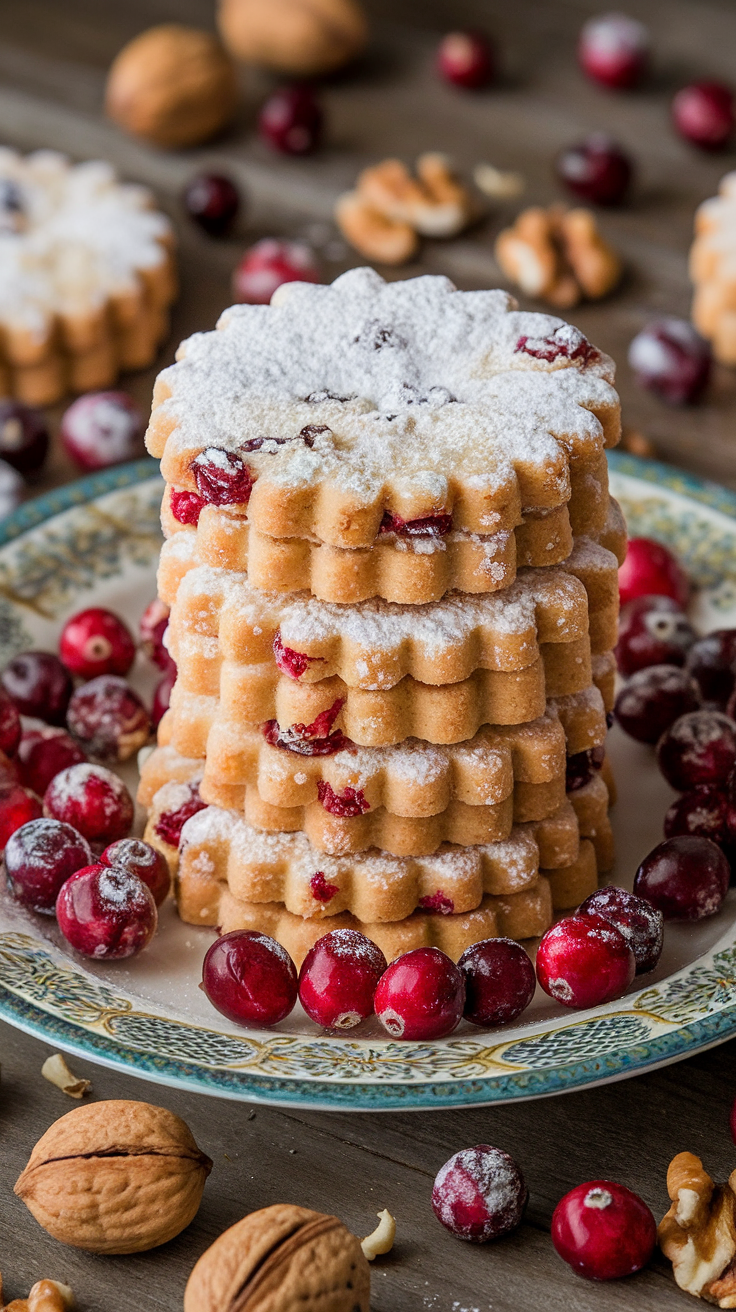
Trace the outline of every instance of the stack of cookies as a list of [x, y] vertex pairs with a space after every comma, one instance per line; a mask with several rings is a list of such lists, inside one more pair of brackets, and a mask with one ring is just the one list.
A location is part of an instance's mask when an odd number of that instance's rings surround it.
[[598, 873], [611, 867], [610, 782], [603, 749], [613, 689], [618, 600], [617, 571], [626, 543], [620, 511], [609, 495], [605, 449], [619, 438], [620, 414], [611, 361], [560, 318], [519, 312], [505, 292], [460, 292], [440, 276], [386, 283], [371, 269], [357, 269], [328, 286], [289, 283], [267, 307], [234, 306], [214, 331], [190, 338], [157, 383], [147, 442], [166, 479], [159, 592], [171, 611], [168, 642], [179, 673], [156, 749], [143, 766], [140, 797], [150, 811], [146, 836], [166, 853], [175, 871], [179, 912], [189, 923], [260, 930], [276, 937], [297, 960], [331, 927], [361, 928], [390, 957], [414, 947], [434, 943], [456, 958], [474, 941], [496, 935], [533, 939], [596, 887]]
[[695, 237], [690, 253], [690, 276], [695, 288], [692, 310], [693, 323], [700, 333], [712, 342], [715, 358], [728, 365], [736, 365], [736, 171], [723, 176], [719, 188], [719, 194], [703, 202], [695, 213]]

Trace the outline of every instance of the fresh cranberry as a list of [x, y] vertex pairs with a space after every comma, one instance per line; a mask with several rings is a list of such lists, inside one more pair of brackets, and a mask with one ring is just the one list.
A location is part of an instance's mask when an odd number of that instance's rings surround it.
[[15, 401], [3, 400], [0, 404], [0, 457], [22, 475], [31, 475], [37, 473], [45, 461], [49, 445], [49, 434], [46, 422], [41, 412]]
[[651, 322], [632, 339], [629, 347], [628, 360], [639, 384], [672, 405], [695, 404], [701, 397], [709, 380], [711, 369], [711, 351], [708, 343], [687, 320], [665, 317]]
[[714, 631], [697, 641], [689, 650], [685, 667], [696, 682], [702, 701], [716, 705], [721, 709], [725, 708], [736, 686], [736, 629], [724, 629]]
[[298, 282], [319, 283], [321, 278], [312, 250], [306, 243], [269, 238], [264, 238], [246, 251], [233, 276], [233, 293], [237, 301], [252, 304], [269, 304], [274, 293], [281, 285], [294, 281]]
[[684, 87], [676, 94], [672, 103], [672, 115], [675, 128], [683, 138], [705, 150], [719, 149], [726, 144], [732, 134], [734, 123], [733, 95], [730, 89], [721, 83], [709, 81], [700, 81]]
[[463, 1014], [465, 995], [463, 977], [459, 969], [446, 954], [434, 947], [423, 947], [404, 954], [391, 963], [379, 981], [374, 1000], [375, 1012], [384, 1028], [395, 1038], [426, 1040], [438, 1039], [451, 1033], [457, 1026]]
[[172, 659], [164, 643], [164, 636], [168, 627], [170, 612], [170, 608], [157, 597], [147, 607], [139, 621], [139, 632], [142, 645], [146, 655], [164, 672], [168, 671], [172, 663]]
[[145, 424], [142, 411], [129, 395], [118, 391], [103, 391], [84, 395], [73, 402], [63, 416], [60, 431], [61, 440], [72, 458], [83, 469], [94, 471], [131, 460], [143, 453], [142, 440]]
[[668, 596], [643, 595], [627, 603], [620, 616], [618, 642], [616, 648], [616, 658], [619, 671], [626, 677], [648, 666], [667, 664], [683, 666], [689, 648], [695, 641], [695, 633], [680, 606]]
[[651, 1258], [656, 1242], [656, 1223], [650, 1210], [639, 1196], [624, 1186], [607, 1180], [594, 1180], [577, 1186], [562, 1198], [554, 1210], [551, 1226], [551, 1237], [558, 1255], [579, 1274], [590, 1279], [604, 1280], [621, 1278], [641, 1270]]
[[585, 750], [567, 757], [566, 766], [566, 792], [574, 792], [587, 785], [602, 767], [605, 757], [605, 749], [602, 744], [594, 748]]
[[481, 1243], [497, 1238], [517, 1228], [520, 1223], [527, 1203], [528, 1193], [521, 1170], [510, 1155], [490, 1145], [482, 1144], [455, 1153], [440, 1169], [435, 1178], [432, 1193], [432, 1208], [438, 1220], [456, 1237], [472, 1242]]
[[157, 907], [161, 905], [168, 895], [171, 887], [171, 878], [168, 864], [162, 853], [143, 840], [131, 837], [117, 840], [105, 848], [99, 858], [99, 862], [103, 865], [124, 869], [134, 874], [144, 882], [151, 892]]
[[26, 488], [25, 482], [21, 475], [5, 461], [0, 459], [0, 520], [7, 518], [22, 502]]
[[636, 974], [647, 973], [657, 965], [662, 952], [664, 923], [662, 913], [647, 900], [616, 886], [606, 886], [591, 894], [576, 911], [578, 916], [593, 913], [606, 919], [618, 929], [633, 950], [636, 962]]
[[638, 741], [653, 744], [657, 743], [662, 734], [680, 717], [689, 712], [693, 712], [698, 704], [695, 687], [687, 672], [671, 665], [652, 666], [636, 672], [624, 686], [616, 698], [614, 715], [623, 730]]
[[215, 447], [208, 447], [192, 463], [192, 469], [199, 493], [207, 504], [222, 505], [244, 503], [248, 502], [254, 481], [252, 473], [240, 456], [233, 452]]
[[532, 337], [528, 335], [522, 335], [518, 338], [514, 348], [514, 354], [521, 353], [548, 363], [554, 363], [560, 359], [567, 359], [579, 362], [583, 368], [589, 363], [600, 359], [600, 354], [579, 329], [570, 324], [562, 324], [546, 336]]
[[279, 88], [264, 102], [258, 117], [258, 125], [261, 138], [277, 152], [292, 155], [305, 155], [313, 152], [320, 143], [323, 125], [323, 112], [310, 86], [302, 84]]
[[22, 729], [19, 712], [15, 703], [6, 692], [0, 689], [0, 751], [7, 756], [14, 756], [20, 744], [22, 733]]
[[457, 963], [465, 983], [465, 999], [464, 1016], [474, 1024], [489, 1027], [511, 1022], [526, 1009], [534, 995], [536, 984], [534, 968], [526, 952], [518, 943], [506, 938], [495, 938], [477, 942], [465, 950]]
[[633, 172], [630, 160], [618, 145], [604, 133], [594, 133], [583, 141], [562, 150], [556, 158], [556, 170], [558, 178], [575, 196], [587, 202], [603, 205], [617, 205], [622, 201], [629, 187]]
[[195, 493], [185, 490], [172, 489], [170, 495], [170, 506], [173, 517], [181, 524], [197, 526], [202, 509], [206, 503], [205, 498]]
[[320, 780], [317, 786], [319, 802], [326, 811], [334, 816], [351, 818], [364, 814], [371, 809], [362, 790], [347, 787], [340, 793], [335, 792], [328, 782]]
[[162, 840], [173, 847], [178, 847], [181, 840], [181, 834], [184, 824], [194, 815], [205, 808], [206, 804], [201, 798], [198, 786], [194, 783], [180, 784], [180, 799], [179, 804], [174, 810], [166, 811], [159, 815], [155, 825], [155, 832]]
[[18, 754], [20, 782], [42, 797], [52, 779], [63, 770], [73, 765], [85, 762], [86, 757], [80, 746], [64, 730], [45, 726], [40, 730], [31, 730], [23, 734]]
[[685, 792], [695, 787], [724, 785], [736, 763], [736, 723], [720, 711], [698, 710], [679, 717], [662, 736], [657, 748], [657, 757], [660, 770], [673, 788]]
[[578, 47], [578, 58], [583, 71], [594, 81], [613, 89], [628, 89], [638, 84], [647, 70], [649, 61], [650, 41], [648, 30], [642, 23], [623, 14], [613, 12], [592, 17], [582, 27]]
[[445, 513], [437, 513], [408, 521], [393, 513], [386, 511], [383, 515], [379, 531], [381, 535], [391, 533], [403, 538], [420, 537], [442, 538], [452, 530], [452, 515]]
[[17, 830], [29, 822], [38, 819], [43, 813], [41, 801], [33, 792], [17, 783], [8, 783], [0, 787], [0, 851], [4, 849], [10, 838]]
[[135, 660], [135, 644], [129, 630], [122, 620], [112, 612], [100, 607], [93, 607], [78, 613], [69, 619], [64, 626], [60, 637], [59, 652], [62, 662], [74, 675], [87, 680], [103, 674], [126, 675]]
[[325, 1029], [346, 1030], [353, 1028], [373, 1013], [375, 989], [381, 976], [387, 968], [386, 959], [378, 946], [360, 932], [350, 929], [338, 929], [325, 934], [309, 951], [300, 969], [298, 985], [300, 1002], [310, 1018]]
[[472, 90], [486, 86], [494, 79], [496, 68], [496, 57], [494, 48], [488, 38], [476, 31], [454, 31], [447, 34], [440, 43], [436, 58], [436, 68], [442, 79], [453, 85]]
[[172, 663], [172, 668], [159, 680], [154, 691], [151, 713], [151, 722], [154, 729], [158, 728], [161, 720], [169, 708], [171, 695], [177, 676], [176, 666]]
[[12, 784], [22, 783], [23, 781], [20, 776], [19, 764], [17, 759], [10, 758], [0, 751], [0, 788], [7, 785]]
[[192, 219], [207, 233], [212, 236], [224, 236], [231, 228], [239, 210], [240, 200], [238, 192], [232, 181], [223, 175], [202, 173], [192, 178], [186, 186], [183, 197], [185, 208]]
[[276, 663], [279, 670], [295, 680], [299, 679], [313, 662], [322, 658], [311, 657], [292, 648], [284, 646], [281, 636], [280, 631], [277, 631], [273, 641], [273, 650]]
[[149, 739], [151, 726], [149, 716], [139, 696], [122, 678], [112, 675], [102, 675], [85, 684], [73, 693], [67, 712], [67, 723], [70, 731], [91, 758], [104, 763], [122, 762], [130, 758]]
[[75, 828], [92, 844], [102, 843], [106, 845], [128, 835], [134, 819], [134, 805], [129, 791], [116, 774], [100, 765], [77, 764], [62, 771], [51, 781], [44, 795], [44, 813]]
[[729, 863], [720, 848], [708, 838], [689, 835], [667, 838], [651, 851], [640, 865], [635, 877], [634, 890], [636, 894], [649, 900], [663, 915], [666, 920], [698, 920], [712, 915], [719, 911], [729, 886], [730, 876]]
[[636, 967], [635, 955], [629, 943], [617, 927], [598, 913], [576, 914], [560, 920], [545, 933], [538, 948], [536, 966], [539, 983], [548, 995], [567, 1007], [586, 1008], [596, 1006], [622, 996], [634, 978]]
[[720, 846], [728, 842], [730, 837], [728, 828], [729, 802], [726, 792], [710, 786], [700, 786], [683, 793], [669, 808], [664, 819], [664, 833], [666, 838], [682, 835], [694, 835], [708, 838]]
[[626, 558], [619, 570], [619, 594], [622, 607], [638, 597], [655, 595], [669, 597], [683, 609], [688, 605], [690, 586], [688, 576], [673, 553], [660, 543], [648, 538], [639, 537], [629, 539]]
[[152, 894], [142, 880], [125, 869], [93, 864], [79, 870], [68, 878], [59, 892], [56, 903], [56, 915], [60, 930], [70, 945], [82, 954], [94, 959], [119, 960], [134, 956], [149, 944], [157, 928], [157, 910]]
[[212, 1005], [230, 1020], [238, 1024], [275, 1025], [291, 1012], [296, 1002], [298, 989], [297, 972], [289, 953], [275, 940], [260, 932], [235, 930], [221, 937], [209, 948], [203, 963], [203, 989]]
[[2, 672], [2, 685], [22, 715], [37, 718], [54, 725], [63, 725], [73, 688], [71, 676], [56, 655], [47, 652], [29, 651], [13, 657]]
[[15, 830], [7, 842], [4, 855], [8, 885], [12, 894], [17, 901], [38, 912], [53, 914], [58, 894], [63, 884], [71, 874], [93, 862], [92, 852], [85, 838], [71, 826], [51, 818], [37, 818]]

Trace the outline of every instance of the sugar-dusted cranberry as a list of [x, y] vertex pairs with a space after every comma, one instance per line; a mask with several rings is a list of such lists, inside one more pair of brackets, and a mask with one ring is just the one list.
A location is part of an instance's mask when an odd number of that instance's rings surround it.
[[99, 858], [100, 864], [124, 869], [138, 876], [150, 889], [157, 907], [161, 905], [168, 895], [171, 887], [171, 878], [168, 864], [163, 854], [148, 843], [138, 838], [129, 837], [117, 840], [105, 848]]
[[258, 118], [258, 125], [261, 138], [274, 149], [284, 154], [301, 155], [312, 153], [319, 145], [323, 127], [323, 111], [311, 87], [305, 84], [296, 84], [278, 89], [270, 95], [261, 108]]
[[15, 703], [5, 691], [0, 688], [0, 751], [9, 757], [15, 755], [21, 741], [22, 729], [19, 712]]
[[139, 622], [139, 632], [142, 646], [146, 655], [163, 671], [167, 672], [173, 660], [164, 644], [164, 636], [168, 627], [170, 612], [170, 608], [158, 598], [154, 598], [148, 605]]
[[57, 656], [47, 652], [30, 651], [19, 654], [10, 660], [0, 676], [6, 693], [10, 696], [21, 714], [40, 719], [50, 724], [63, 725], [73, 688], [73, 683], [70, 675]]
[[605, 205], [617, 205], [623, 200], [629, 188], [633, 173], [631, 161], [615, 141], [603, 133], [594, 133], [583, 141], [562, 150], [557, 156], [555, 165], [558, 178], [576, 197], [590, 203]]
[[153, 895], [142, 880], [125, 869], [93, 864], [79, 870], [68, 878], [59, 892], [56, 903], [56, 915], [60, 930], [71, 946], [84, 955], [97, 960], [121, 960], [135, 955], [148, 945], [156, 932], [158, 917]]
[[567, 757], [566, 766], [566, 792], [573, 792], [587, 785], [601, 768], [605, 758], [605, 749], [602, 744], [594, 748], [585, 750]]
[[209, 949], [204, 959], [202, 985], [208, 999], [217, 1010], [235, 1023], [274, 1026], [291, 1012], [297, 999], [298, 983], [297, 971], [289, 954], [276, 940], [256, 931], [236, 930], [222, 936]]
[[309, 951], [299, 972], [299, 1000], [310, 1018], [325, 1029], [346, 1030], [353, 1028], [373, 1013], [376, 986], [387, 965], [385, 957], [377, 945], [360, 932], [350, 929], [336, 929], [324, 935]]
[[577, 910], [577, 916], [595, 913], [612, 923], [624, 937], [634, 952], [637, 974], [646, 973], [654, 969], [662, 953], [664, 924], [662, 913], [647, 900], [619, 887], [610, 885], [599, 889], [588, 897]]
[[112, 675], [101, 675], [74, 691], [67, 712], [67, 723], [70, 731], [91, 758], [104, 763], [122, 762], [130, 758], [150, 737], [150, 718], [139, 696], [122, 678]]
[[465, 983], [465, 999], [464, 1016], [474, 1024], [487, 1027], [503, 1024], [513, 1020], [522, 1013], [532, 1000], [536, 985], [535, 971], [529, 956], [519, 944], [508, 938], [483, 939], [467, 948], [460, 958], [458, 964]]
[[374, 1003], [375, 1012], [380, 1022], [392, 1037], [410, 1040], [429, 1040], [444, 1037], [454, 1030], [462, 1017], [465, 999], [464, 981], [460, 970], [445, 953], [434, 947], [423, 947], [404, 954], [391, 963], [378, 983]]
[[639, 1271], [650, 1261], [656, 1242], [656, 1223], [650, 1210], [640, 1197], [625, 1186], [606, 1180], [593, 1180], [578, 1186], [563, 1197], [554, 1210], [551, 1226], [551, 1237], [558, 1255], [579, 1274], [590, 1279], [604, 1280], [621, 1278]]
[[522, 335], [518, 338], [514, 348], [515, 354], [521, 353], [548, 363], [554, 363], [560, 360], [576, 361], [583, 367], [600, 358], [600, 354], [579, 329], [570, 324], [562, 324], [544, 337], [532, 337], [528, 335]]
[[698, 704], [695, 687], [687, 672], [673, 665], [658, 665], [637, 671], [623, 687], [616, 698], [614, 715], [623, 730], [638, 741], [653, 744], [657, 743], [662, 734], [680, 717], [689, 712], [693, 712]]
[[92, 392], [76, 399], [63, 415], [60, 431], [61, 439], [72, 459], [85, 470], [98, 470], [132, 459], [143, 453], [142, 440], [145, 424], [143, 413], [130, 396], [120, 391]]
[[486, 86], [494, 79], [496, 68], [496, 57], [494, 47], [485, 35], [475, 31], [454, 31], [447, 34], [442, 40], [438, 48], [436, 59], [436, 68], [442, 79], [453, 85], [472, 90]]
[[85, 838], [71, 826], [51, 818], [37, 818], [16, 829], [8, 840], [4, 855], [6, 873], [9, 889], [17, 901], [38, 912], [53, 914], [59, 890], [71, 874], [93, 862], [92, 852]]
[[159, 815], [155, 825], [155, 832], [163, 841], [172, 846], [178, 848], [181, 840], [181, 834], [184, 824], [194, 815], [205, 808], [206, 804], [201, 797], [196, 783], [184, 783], [179, 786], [176, 799], [177, 803], [174, 808]]
[[295, 680], [299, 679], [314, 662], [323, 659], [318, 657], [312, 657], [284, 645], [281, 636], [280, 629], [275, 634], [273, 642], [273, 650], [276, 663], [279, 670]]
[[18, 752], [20, 782], [42, 797], [51, 780], [63, 770], [73, 765], [85, 762], [87, 758], [79, 745], [62, 729], [45, 726], [41, 729], [24, 732]]
[[672, 803], [665, 816], [664, 825], [664, 834], [666, 838], [682, 835], [695, 835], [708, 838], [720, 846], [726, 844], [730, 837], [728, 825], [729, 807], [729, 799], [726, 790], [708, 786], [700, 786], [687, 791]]
[[635, 955], [629, 943], [617, 927], [598, 913], [569, 916], [559, 921], [546, 932], [540, 943], [536, 960], [537, 977], [545, 992], [567, 1007], [586, 1008], [596, 1006], [620, 997], [634, 978], [636, 966]]
[[578, 46], [578, 56], [581, 67], [592, 80], [612, 89], [629, 89], [641, 81], [648, 67], [650, 47], [649, 31], [642, 23], [623, 14], [614, 12], [597, 15], [586, 21], [581, 31]]
[[638, 537], [629, 539], [626, 558], [619, 570], [619, 592], [621, 605], [625, 606], [636, 598], [653, 595], [669, 597], [684, 610], [688, 602], [690, 593], [689, 577], [672, 551], [653, 539]]
[[199, 493], [207, 504], [223, 505], [243, 503], [248, 503], [254, 480], [252, 473], [241, 457], [234, 452], [215, 447], [208, 447], [195, 458], [191, 467]]
[[700, 81], [682, 88], [675, 96], [672, 103], [672, 116], [675, 128], [684, 139], [705, 150], [719, 149], [730, 139], [734, 125], [734, 113], [733, 94], [729, 87], [715, 81]]
[[711, 374], [711, 351], [708, 343], [687, 320], [667, 317], [652, 321], [633, 338], [629, 347], [628, 360], [639, 384], [672, 405], [694, 404], [701, 398]]
[[212, 236], [224, 236], [231, 228], [239, 211], [240, 201], [238, 190], [229, 178], [221, 174], [201, 173], [192, 178], [187, 184], [183, 196], [184, 205], [191, 218], [207, 233]]
[[660, 769], [671, 786], [682, 792], [700, 786], [724, 786], [736, 763], [736, 723], [723, 713], [710, 710], [698, 710], [679, 717], [662, 736], [657, 748], [657, 758]]
[[686, 668], [697, 685], [703, 701], [725, 709], [736, 685], [736, 629], [723, 629], [714, 631], [694, 643], [687, 655]]
[[41, 801], [33, 792], [17, 783], [10, 782], [0, 786], [0, 851], [4, 849], [9, 839], [18, 829], [41, 816], [43, 812]]
[[5, 461], [0, 458], [0, 520], [5, 519], [18, 507], [23, 499], [26, 488], [25, 482], [21, 475]]
[[44, 417], [41, 412], [15, 401], [3, 400], [0, 404], [0, 457], [22, 475], [31, 475], [37, 473], [45, 461], [49, 445], [49, 431]]
[[321, 279], [312, 249], [305, 243], [271, 238], [264, 238], [246, 251], [233, 276], [233, 293], [237, 301], [252, 304], [269, 304], [274, 292], [283, 284], [295, 281], [300, 282], [319, 283]]
[[108, 844], [129, 834], [134, 819], [134, 807], [132, 797], [121, 779], [111, 771], [102, 766], [87, 764], [77, 764], [62, 771], [51, 781], [44, 796], [44, 813], [73, 826], [92, 844]]
[[170, 670], [162, 676], [155, 688], [152, 702], [151, 715], [151, 722], [154, 729], [156, 729], [164, 715], [169, 708], [171, 695], [177, 676], [176, 666], [172, 663]]
[[337, 793], [327, 781], [319, 780], [317, 787], [319, 800], [323, 808], [330, 814], [335, 816], [351, 818], [365, 813], [370, 810], [370, 803], [366, 800], [363, 790], [346, 787], [341, 792]]
[[689, 649], [695, 641], [695, 633], [680, 606], [668, 596], [644, 595], [631, 600], [623, 609], [620, 617], [618, 642], [616, 648], [616, 659], [619, 670], [625, 677], [648, 666], [667, 664], [683, 666]]
[[126, 675], [135, 660], [135, 644], [127, 626], [116, 614], [102, 607], [93, 607], [77, 613], [68, 620], [64, 626], [60, 637], [59, 652], [62, 662], [74, 675], [87, 680], [103, 674]]
[[435, 1178], [432, 1193], [432, 1208], [438, 1220], [456, 1237], [475, 1243], [487, 1242], [516, 1229], [521, 1222], [528, 1198], [528, 1192], [521, 1170], [509, 1154], [489, 1145], [482, 1144], [457, 1152], [441, 1167]]
[[666, 920], [697, 920], [713, 915], [719, 911], [729, 886], [730, 876], [730, 865], [721, 849], [708, 838], [691, 835], [682, 835], [666, 839], [651, 851], [640, 865], [635, 877], [634, 890], [636, 894], [649, 900], [663, 915]]
[[452, 514], [439, 512], [408, 521], [387, 510], [383, 515], [379, 531], [381, 535], [391, 533], [403, 538], [422, 537], [442, 538], [452, 530]]
[[172, 515], [180, 524], [197, 526], [202, 509], [207, 504], [205, 498], [192, 491], [172, 489], [170, 495], [170, 504]]

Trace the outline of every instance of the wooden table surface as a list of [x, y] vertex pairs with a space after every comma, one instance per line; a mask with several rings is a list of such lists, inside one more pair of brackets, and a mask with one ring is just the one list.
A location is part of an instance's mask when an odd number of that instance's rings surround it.
[[[269, 82], [254, 74], [243, 74], [243, 110], [229, 135], [206, 149], [170, 155], [126, 139], [103, 119], [102, 98], [106, 66], [124, 41], [153, 22], [173, 19], [212, 26], [212, 5], [205, 0], [2, 0], [0, 7], [0, 128], [3, 139], [24, 149], [52, 145], [81, 158], [104, 155], [128, 177], [150, 183], [176, 222], [181, 244], [182, 289], [170, 341], [157, 366], [168, 362], [180, 337], [211, 325], [229, 300], [229, 275], [244, 244], [270, 232], [310, 238], [323, 253], [325, 279], [358, 261], [336, 241], [330, 222], [332, 202], [363, 164], [392, 153], [410, 159], [423, 149], [445, 149], [468, 171], [480, 159], [523, 172], [529, 181], [525, 200], [547, 202], [559, 196], [550, 168], [555, 150], [594, 129], [610, 131], [637, 160], [638, 180], [630, 206], [601, 216], [601, 227], [627, 258], [624, 287], [607, 303], [581, 308], [570, 316], [617, 360], [626, 421], [649, 435], [663, 458], [736, 487], [736, 373], [719, 368], [703, 406], [674, 411], [637, 389], [626, 364], [626, 348], [635, 331], [656, 313], [688, 313], [686, 259], [694, 209], [736, 157], [698, 155], [674, 137], [667, 118], [672, 90], [691, 77], [735, 78], [736, 8], [729, 0], [627, 0], [626, 11], [646, 19], [655, 37], [656, 69], [651, 85], [639, 93], [615, 97], [587, 84], [575, 65], [574, 46], [580, 23], [600, 6], [584, 0], [369, 0], [375, 36], [363, 64], [324, 87], [330, 129], [324, 152], [309, 161], [275, 158], [253, 136], [254, 111]], [[583, 1093], [490, 1109], [414, 1114], [323, 1114], [262, 1108], [170, 1091], [78, 1061], [72, 1064], [93, 1080], [94, 1096], [157, 1099], [184, 1116], [215, 1164], [199, 1215], [186, 1234], [151, 1255], [99, 1259], [61, 1247], [41, 1231], [11, 1190], [36, 1138], [72, 1104], [39, 1076], [47, 1046], [2, 1025], [0, 1032], [0, 1260], [7, 1296], [24, 1294], [33, 1280], [48, 1275], [71, 1283], [85, 1312], [180, 1309], [186, 1277], [195, 1259], [221, 1230], [254, 1208], [286, 1200], [338, 1214], [360, 1235], [373, 1229], [375, 1211], [388, 1206], [398, 1221], [394, 1253], [375, 1264], [372, 1303], [375, 1312], [493, 1312], [532, 1307], [552, 1310], [674, 1309], [688, 1305], [661, 1259], [625, 1285], [594, 1286], [575, 1277], [556, 1257], [548, 1235], [551, 1212], [560, 1195], [581, 1181], [608, 1176], [637, 1189], [659, 1218], [666, 1208], [665, 1173], [670, 1157], [682, 1148], [700, 1153], [714, 1176], [725, 1179], [735, 1163], [727, 1117], [736, 1088], [736, 1046], [732, 1043], [659, 1072]], [[435, 1222], [429, 1206], [432, 1177], [451, 1152], [483, 1140], [505, 1148], [521, 1163], [530, 1188], [530, 1205], [519, 1233], [494, 1245], [478, 1247], [458, 1243]], [[497, 35], [503, 52], [503, 81], [487, 93], [465, 96], [437, 83], [430, 66], [438, 35], [451, 25], [481, 26]], [[177, 200], [184, 180], [201, 165], [227, 168], [249, 199], [243, 221], [234, 239], [216, 244], [191, 229]], [[492, 237], [514, 212], [496, 208], [471, 232], [451, 243], [426, 243], [420, 263], [401, 272], [446, 272], [462, 286], [493, 286], [501, 281], [492, 256]], [[56, 445], [37, 492], [75, 476]], [[124, 383], [147, 407], [155, 368]]]

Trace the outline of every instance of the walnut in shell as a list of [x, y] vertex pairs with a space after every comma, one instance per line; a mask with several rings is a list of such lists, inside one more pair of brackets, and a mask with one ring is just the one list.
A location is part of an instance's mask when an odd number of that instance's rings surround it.
[[354, 0], [265, 0], [221, 0], [218, 23], [224, 43], [235, 58], [293, 76], [314, 76], [333, 71], [355, 57], [367, 41], [367, 23], [361, 8]]
[[223, 1233], [200, 1258], [189, 1277], [184, 1298], [184, 1312], [304, 1312], [315, 1307], [328, 1312], [369, 1312], [370, 1269], [357, 1238], [336, 1218], [285, 1203], [256, 1211]]
[[109, 1100], [74, 1109], [52, 1124], [38, 1142], [14, 1188], [41, 1226], [61, 1242], [96, 1253], [121, 1254], [145, 1251], [168, 1241], [183, 1230], [196, 1215], [212, 1162], [198, 1147], [187, 1125], [169, 1110], [137, 1101]]

